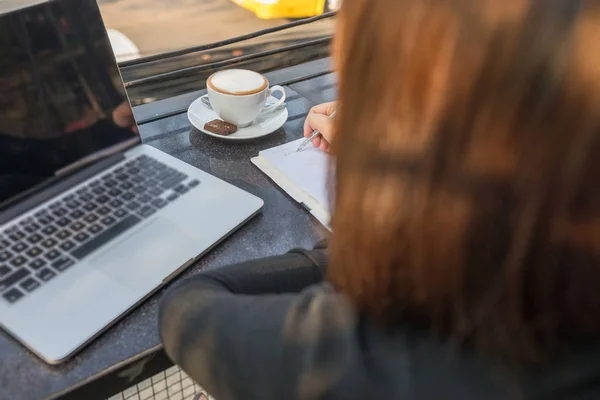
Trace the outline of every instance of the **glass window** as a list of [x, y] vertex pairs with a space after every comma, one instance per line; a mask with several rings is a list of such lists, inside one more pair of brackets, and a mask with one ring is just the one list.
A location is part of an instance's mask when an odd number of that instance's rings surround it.
[[[216, 42], [288, 23], [298, 19], [317, 16], [339, 7], [340, 0], [98, 0], [114, 51], [120, 62], [124, 80], [128, 82], [191, 66], [220, 61], [253, 53], [280, 48], [312, 39], [325, 38], [332, 34], [335, 21], [331, 19], [324, 19], [305, 25], [267, 35], [225, 47], [149, 63], [124, 67], [125, 63], [136, 59], [180, 49]], [[204, 80], [213, 70], [165, 82], [131, 88], [129, 92], [133, 104], [146, 103], [163, 98], [204, 88]], [[326, 56], [328, 49], [327, 43], [262, 58], [243, 65], [244, 67], [264, 72]]]

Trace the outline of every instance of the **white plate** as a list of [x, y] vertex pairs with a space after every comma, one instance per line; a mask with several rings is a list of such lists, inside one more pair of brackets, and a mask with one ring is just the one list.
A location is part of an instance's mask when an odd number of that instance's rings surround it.
[[[220, 139], [231, 140], [245, 140], [259, 138], [271, 134], [283, 126], [287, 120], [288, 116], [288, 112], [287, 108], [279, 109], [269, 113], [261, 114], [251, 126], [244, 128], [240, 128], [233, 134], [226, 136], [216, 134], [203, 129], [206, 123], [219, 118], [217, 114], [203, 104], [201, 98], [197, 98], [190, 106], [187, 113], [190, 123], [197, 129], [206, 134]], [[266, 102], [274, 102], [278, 99], [272, 96]]]

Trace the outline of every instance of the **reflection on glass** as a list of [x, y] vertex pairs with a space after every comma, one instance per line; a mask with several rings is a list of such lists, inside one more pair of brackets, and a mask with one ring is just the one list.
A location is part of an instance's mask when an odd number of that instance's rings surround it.
[[137, 138], [137, 129], [95, 0], [59, 0], [0, 16], [0, 204], [45, 181], [67, 166], [119, 144]]

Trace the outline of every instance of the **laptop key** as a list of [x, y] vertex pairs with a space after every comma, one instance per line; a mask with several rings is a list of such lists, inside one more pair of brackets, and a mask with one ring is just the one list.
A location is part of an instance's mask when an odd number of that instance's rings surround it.
[[75, 232], [77, 232], [83, 229], [85, 226], [83, 223], [79, 222], [74, 222], [69, 228]]
[[158, 208], [162, 208], [166, 206], [168, 203], [168, 202], [160, 198], [156, 198], [158, 199], [155, 199], [150, 203], [154, 206]]
[[59, 251], [55, 250], [51, 250], [45, 254], [45, 257], [50, 261], [52, 261], [58, 258], [61, 254]]
[[116, 188], [112, 188], [108, 193], [110, 196], [115, 197], [119, 196], [122, 192], [122, 191]]
[[144, 217], [147, 217], [155, 213], [157, 211], [153, 207], [146, 205], [139, 210], [138, 213]]
[[152, 198], [151, 196], [144, 194], [143, 194], [138, 197], [137, 201], [143, 204], [148, 202], [153, 199]]
[[0, 252], [0, 262], [4, 262], [9, 260], [12, 258], [13, 254], [8, 251], [3, 251], [5, 252]]
[[54, 234], [57, 230], [57, 228], [51, 225], [46, 227], [41, 231], [46, 235], [50, 235]]
[[35, 270], [38, 270], [43, 267], [48, 263], [42, 259], [37, 259], [29, 263], [29, 267]]
[[101, 220], [101, 221], [103, 224], [109, 226], [115, 223], [116, 221], [113, 217], [109, 216], [106, 217]]
[[119, 235], [132, 227], [142, 220], [136, 216], [130, 215], [112, 226], [85, 244], [71, 252], [71, 255], [77, 259], [81, 259], [100, 247], [107, 243]]
[[29, 233], [32, 233], [40, 229], [40, 225], [39, 225], [35, 223], [28, 224], [30, 225], [25, 226], [24, 230]]
[[27, 260], [25, 257], [21, 256], [17, 256], [10, 261], [10, 264], [14, 267], [20, 267], [24, 265], [27, 261]]
[[73, 235], [68, 231], [67, 230], [63, 230], [57, 234], [57, 237], [62, 240], [69, 238], [69, 237]]
[[89, 232], [95, 235], [96, 234], [102, 231], [103, 228], [99, 225], [96, 224], [91, 226], [90, 225]]
[[40, 270], [36, 275], [38, 278], [46, 282], [50, 280], [56, 276], [56, 273], [55, 273], [48, 268], [43, 268], [45, 269]]
[[92, 211], [96, 209], [98, 206], [94, 203], [86, 203], [83, 208], [88, 211]]
[[1, 278], [9, 274], [12, 270], [9, 266], [5, 265], [0, 265], [0, 278]]
[[168, 180], [161, 183], [161, 187], [166, 190], [172, 188], [176, 186], [181, 182], [185, 180], [187, 178], [184, 176], [177, 175], [172, 178]]
[[178, 175], [177, 171], [176, 171], [172, 169], [168, 169], [159, 173], [155, 178], [161, 181], [166, 181]]
[[52, 263], [52, 267], [56, 270], [60, 272], [62, 272], [66, 270], [76, 263], [71, 259], [69, 257], [63, 256], [58, 259], [54, 262]]
[[65, 251], [69, 251], [75, 247], [75, 243], [69, 240], [67, 240], [59, 245], [60, 248]]
[[101, 205], [105, 204], [110, 201], [110, 197], [109, 197], [105, 195], [101, 195], [96, 198], [96, 202]]
[[33, 278], [29, 278], [25, 280], [20, 284], [21, 288], [28, 292], [32, 292], [33, 291], [41, 286], [40, 283]]
[[35, 244], [43, 240], [43, 237], [40, 235], [36, 233], [34, 233], [27, 238], [27, 241], [32, 244]]
[[25, 268], [22, 268], [11, 274], [1, 279], [0, 280], [0, 293], [32, 274], [31, 272]]
[[39, 217], [37, 221], [42, 225], [47, 225], [53, 221], [54, 220], [51, 216], [47, 215], [43, 215], [45, 216]]
[[24, 295], [21, 291], [16, 288], [14, 288], [2, 295], [3, 298], [10, 303], [14, 303], [23, 297]]
[[131, 202], [126, 205], [126, 208], [132, 211], [133, 211], [139, 208], [140, 206], [140, 204], [134, 201], [135, 202]]
[[79, 242], [83, 242], [88, 239], [89, 239], [90, 236], [87, 234], [83, 232], [79, 232], [81, 233], [76, 234], [74, 238], [75, 238], [75, 240]]
[[20, 228], [16, 225], [14, 225], [9, 228], [5, 230], [5, 233], [9, 235], [15, 233]]
[[108, 214], [112, 211], [107, 207], [103, 206], [97, 210], [97, 213], [103, 216]]
[[84, 219], [86, 222], [91, 223], [95, 222], [98, 218], [96, 215], [92, 214], [88, 214]]
[[9, 235], [9, 237], [12, 241], [17, 242], [21, 240], [26, 236], [23, 232], [16, 230]]
[[31, 217], [27, 217], [19, 222], [19, 225], [24, 226], [29, 225], [32, 221], [33, 223], [33, 218]]
[[121, 200], [115, 199], [108, 204], [112, 207], [115, 208], [117, 208], [123, 205], [123, 202]]
[[27, 249], [28, 247], [28, 245], [27, 244], [23, 242], [20, 242], [18, 243], [12, 247], [12, 251], [16, 253], [20, 253]]
[[[57, 243], [57, 241], [56, 240], [52, 238], [48, 238], [42, 242], [42, 246], [48, 249], [54, 247]], [[65, 232], [64, 230], [63, 232]]]
[[30, 249], [25, 253], [31, 258], [34, 258], [42, 254], [42, 250], [38, 247], [34, 247]]
[[118, 218], [122, 218], [128, 215], [128, 212], [123, 209], [119, 209], [113, 214]]
[[200, 185], [200, 181], [198, 180], [192, 180], [192, 181], [188, 183], [188, 187], [191, 188], [192, 188], [196, 187]]
[[127, 192], [122, 195], [122, 198], [127, 201], [132, 200], [134, 197], [135, 199], [135, 194], [134, 194], [130, 192]]
[[154, 196], [158, 196], [162, 194], [163, 192], [163, 190], [157, 187], [152, 187], [149, 191], [150, 194]]
[[60, 217], [58, 218], [65, 216], [67, 213], [68, 215], [68, 210], [65, 210], [67, 209], [61, 207], [61, 208], [54, 210], [53, 213], [56, 217]]
[[87, 202], [93, 199], [93, 197], [92, 195], [88, 193], [83, 193], [85, 194], [81, 194], [79, 198], [82, 202]]
[[180, 184], [174, 188], [174, 191], [180, 194], [184, 194], [189, 191], [188, 187], [182, 184]]
[[176, 193], [174, 193], [170, 195], [167, 198], [167, 200], [171, 202], [175, 200], [179, 197]]
[[74, 200], [73, 200], [66, 203], [66, 206], [71, 209], [75, 209], [79, 207], [82, 204]]
[[68, 225], [72, 222], [70, 219], [63, 217], [56, 221], [56, 224], [61, 227], [64, 227]]
[[80, 218], [85, 214], [80, 210], [75, 210], [68, 216], [71, 218], [75, 220]]

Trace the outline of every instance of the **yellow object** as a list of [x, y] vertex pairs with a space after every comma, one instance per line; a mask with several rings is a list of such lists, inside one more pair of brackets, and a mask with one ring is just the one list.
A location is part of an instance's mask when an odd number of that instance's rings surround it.
[[325, 6], [326, 0], [231, 0], [236, 4], [253, 12], [259, 18], [264, 19], [287, 18], [299, 18], [316, 16], [323, 13]]

